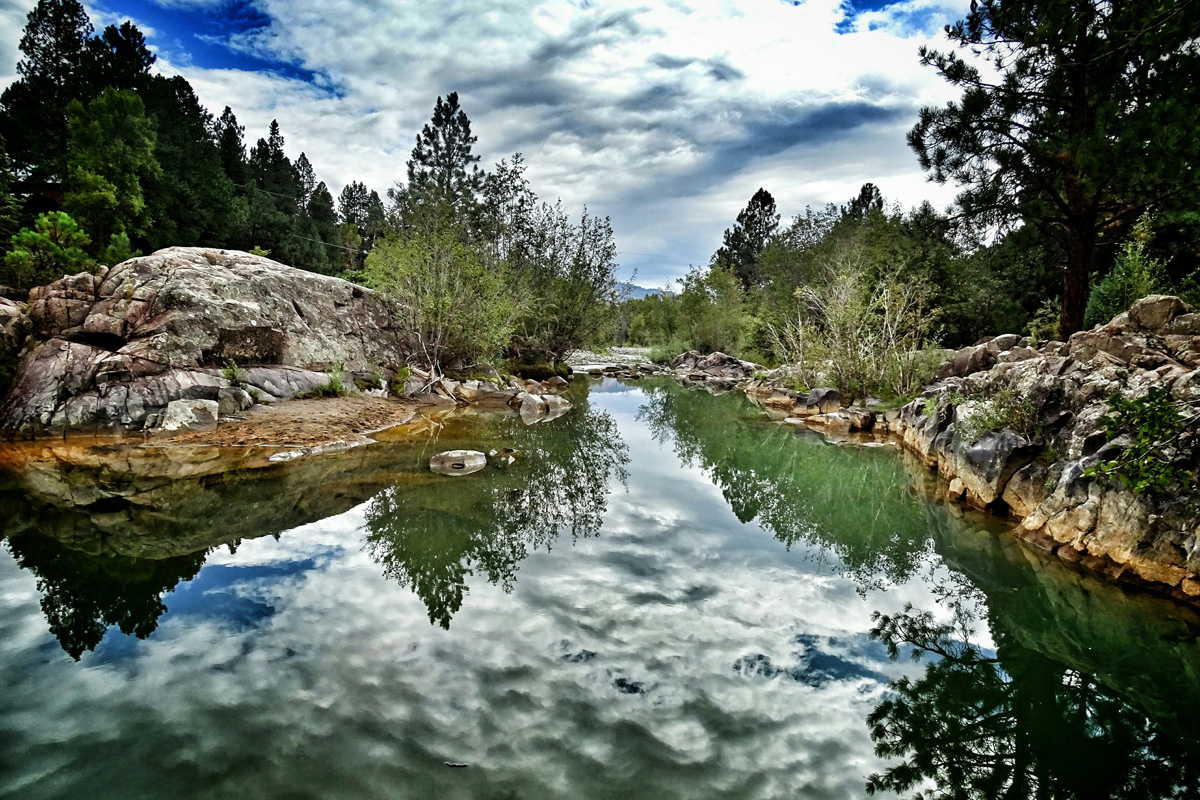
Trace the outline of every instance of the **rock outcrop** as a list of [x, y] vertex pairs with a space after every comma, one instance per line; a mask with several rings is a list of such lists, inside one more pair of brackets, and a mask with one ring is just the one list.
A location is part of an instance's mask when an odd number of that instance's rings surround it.
[[[1086, 475], [1088, 468], [1112, 457], [1123, 444], [1109, 439], [1098, 420], [1108, 412], [1107, 400], [1115, 394], [1134, 399], [1157, 387], [1179, 401], [1200, 400], [1200, 314], [1191, 314], [1177, 297], [1149, 296], [1107, 324], [1074, 334], [1068, 342], [1050, 342], [1035, 350], [1017, 336], [1001, 337], [955, 352], [941, 368], [942, 379], [902, 409], [896, 428], [905, 445], [939, 473], [948, 497], [1021, 519], [1016, 533], [1061, 557], [1113, 575], [1166, 588], [1182, 596], [1200, 596], [1200, 540], [1193, 498], [1135, 495], [1126, 487]], [[976, 421], [986, 405], [1003, 392], [1026, 418], [1021, 430], [980, 430]]]
[[[328, 380], [330, 370], [366, 373], [400, 367], [407, 352], [407, 335], [396, 326], [382, 301], [366, 289], [339, 279], [299, 270], [262, 257], [240, 252], [197, 248], [169, 248], [98, 273], [70, 276], [31, 292], [27, 319], [37, 343], [21, 362], [0, 415], [8, 432], [23, 435], [77, 431], [134, 431], [156, 426], [169, 403], [179, 400], [233, 401], [221, 394], [233, 384], [221, 373], [230, 361], [245, 369], [239, 380], [255, 399], [268, 402], [312, 389]], [[0, 312], [5, 337], [22, 324], [20, 309], [2, 306]]]

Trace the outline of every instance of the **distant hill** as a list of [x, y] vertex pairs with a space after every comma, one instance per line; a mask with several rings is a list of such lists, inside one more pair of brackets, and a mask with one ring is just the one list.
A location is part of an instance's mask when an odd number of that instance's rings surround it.
[[618, 290], [623, 294], [628, 292], [628, 299], [643, 299], [651, 295], [673, 295], [674, 293], [666, 290], [655, 288], [648, 288], [628, 283], [622, 283], [618, 285]]

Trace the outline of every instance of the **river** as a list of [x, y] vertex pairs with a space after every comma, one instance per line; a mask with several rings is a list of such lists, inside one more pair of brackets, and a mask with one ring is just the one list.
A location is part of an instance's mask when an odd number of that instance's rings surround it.
[[[714, 396], [664, 380], [628, 383], [579, 379], [567, 416], [528, 428], [512, 416], [463, 413], [382, 435], [379, 444], [264, 466], [266, 452], [111, 447], [84, 455], [56, 443], [14, 459], [0, 489], [6, 539], [0, 554], [0, 798], [845, 798], [898, 796], [1100, 798], [1194, 797], [1200, 789], [1200, 619], [1172, 601], [1101, 581], [1005, 535], [1005, 524], [933, 500], [925, 472], [892, 447], [840, 445], [772, 420], [738, 394]], [[470, 476], [438, 477], [425, 467], [432, 453], [463, 447], [498, 451], [493, 466]]]

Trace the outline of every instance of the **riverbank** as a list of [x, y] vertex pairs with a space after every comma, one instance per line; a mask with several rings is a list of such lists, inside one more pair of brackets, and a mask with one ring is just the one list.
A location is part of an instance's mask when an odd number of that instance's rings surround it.
[[1153, 457], [1182, 478], [1172, 491], [1137, 491], [1118, 479], [1095, 476], [1093, 469], [1116, 457], [1134, 441], [1105, 428], [1112, 396], [1136, 400], [1156, 391], [1164, 401], [1188, 408], [1200, 392], [1200, 314], [1191, 313], [1178, 298], [1151, 295], [1108, 324], [1075, 334], [1066, 342], [1046, 342], [1039, 346], [1017, 335], [996, 336], [951, 354], [939, 368], [939, 379], [901, 408], [842, 407], [842, 398], [832, 388], [797, 391], [789, 386], [787, 370], [755, 372], [757, 366], [722, 355], [683, 354], [672, 363], [676, 380], [708, 388], [733, 386], [786, 420], [824, 433], [884, 435], [906, 449], [937, 475], [937, 493], [942, 499], [983, 510], [1013, 523], [1013, 534], [1062, 559], [1114, 579], [1155, 589], [1193, 604], [1200, 603], [1200, 537], [1197, 533], [1194, 433], [1186, 429]]

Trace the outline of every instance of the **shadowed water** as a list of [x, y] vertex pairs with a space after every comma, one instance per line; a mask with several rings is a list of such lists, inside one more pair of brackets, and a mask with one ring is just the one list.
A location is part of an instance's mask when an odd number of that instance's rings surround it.
[[[1195, 796], [1200, 776], [1200, 626], [1192, 612], [1163, 599], [1100, 582], [1002, 535], [1005, 526], [928, 501], [923, 474], [893, 449], [837, 446], [768, 419], [739, 395], [712, 396], [665, 382], [625, 385], [609, 381], [575, 389], [575, 408], [562, 419], [528, 428], [509, 415], [456, 415], [390, 434], [377, 445], [269, 466], [264, 452], [110, 448], [101, 457], [57, 445], [4, 454], [10, 472], [0, 487], [6, 539], [0, 558], [0, 797], [174, 798], [779, 798], [899, 796], [1092, 798]], [[425, 467], [430, 454], [465, 447], [517, 454], [469, 477], [437, 477]]]

